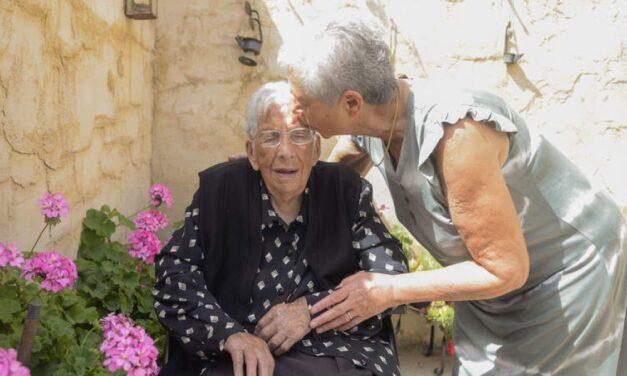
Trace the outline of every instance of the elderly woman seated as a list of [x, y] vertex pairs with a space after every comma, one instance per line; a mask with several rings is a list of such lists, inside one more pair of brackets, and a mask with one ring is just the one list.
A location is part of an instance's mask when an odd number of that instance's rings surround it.
[[169, 333], [169, 354], [161, 374], [174, 375], [325, 375], [399, 375], [398, 361], [382, 328], [383, 321], [390, 318], [383, 315], [364, 321], [347, 313], [342, 327], [335, 331], [320, 334], [311, 331], [309, 308], [330, 293], [344, 278], [361, 270], [388, 273], [407, 272], [406, 261], [396, 240], [389, 235], [373, 207], [371, 185], [343, 166], [318, 161], [320, 150], [320, 136], [292, 118], [292, 97], [287, 82], [265, 84], [254, 93], [248, 104], [245, 124], [249, 139], [246, 143], [248, 159], [224, 163], [209, 168], [199, 174], [199, 187], [185, 213], [184, 226], [176, 231], [156, 259], [155, 307], [158, 317]]

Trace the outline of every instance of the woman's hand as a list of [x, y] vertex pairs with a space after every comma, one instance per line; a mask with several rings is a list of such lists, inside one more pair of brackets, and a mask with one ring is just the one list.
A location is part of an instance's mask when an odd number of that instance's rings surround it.
[[347, 330], [393, 306], [392, 289], [393, 275], [365, 272], [360, 272], [344, 279], [333, 293], [320, 301], [312, 307], [311, 312], [312, 316], [326, 309], [327, 311], [311, 321], [310, 327], [320, 333], [333, 329], [343, 331]]
[[290, 350], [294, 344], [301, 340], [304, 336], [310, 332], [309, 324], [310, 320], [306, 299], [302, 297], [293, 302], [278, 304], [272, 307], [257, 324], [254, 334], [267, 342], [270, 349], [276, 356], [282, 355]]

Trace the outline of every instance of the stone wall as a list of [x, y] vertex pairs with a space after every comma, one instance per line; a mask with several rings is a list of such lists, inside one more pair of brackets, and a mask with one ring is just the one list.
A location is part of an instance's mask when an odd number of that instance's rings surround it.
[[70, 215], [50, 235], [45, 234], [38, 250], [56, 250], [67, 255], [74, 255], [77, 250], [81, 218], [89, 207], [110, 204], [126, 212], [135, 211], [146, 202], [150, 182], [151, 132], [153, 117], [153, 93], [154, 21], [135, 21], [125, 17], [122, 0], [65, 0], [61, 1], [33, 0], [4, 1], [0, 2], [0, 242], [14, 241], [22, 251], [29, 249], [43, 225], [36, 200], [46, 191], [61, 192], [70, 204]]
[[[197, 172], [243, 149], [244, 134], [240, 127], [247, 97], [263, 83], [284, 76], [275, 59], [283, 41], [317, 18], [346, 6], [380, 19], [388, 27], [396, 55], [396, 70], [411, 76], [452, 81], [497, 92], [505, 98], [596, 181], [605, 186], [624, 208], [627, 204], [627, 187], [625, 183], [627, 108], [625, 43], [620, 36], [627, 34], [624, 9], [618, 1], [573, 2], [554, 0], [546, 2], [503, 0], [410, 2], [393, 0], [316, 1], [304, 0], [255, 0], [250, 3], [260, 12], [265, 39], [258, 67], [245, 67], [237, 61], [240, 51], [233, 39], [237, 34], [250, 35], [242, 0], [160, 0], [158, 21], [136, 21], [124, 17], [122, 0], [0, 1], [0, 242], [13, 241], [26, 250], [42, 224], [36, 201], [45, 190], [60, 191], [70, 200], [71, 216], [45, 238], [42, 247], [74, 255], [82, 217], [86, 208], [108, 203], [130, 213], [141, 207], [149, 183], [163, 182], [173, 189], [176, 204], [169, 214], [177, 220], [197, 185]], [[517, 65], [508, 66], [501, 61], [506, 22], [513, 24], [522, 57]], [[377, 183], [380, 201], [385, 190]], [[324, 143], [327, 152], [334, 140]]]
[[[153, 180], [170, 184], [178, 201], [174, 216], [179, 216], [197, 185], [196, 173], [209, 165], [225, 160], [227, 154], [243, 150], [244, 135], [240, 128], [246, 99], [262, 83], [280, 78], [283, 74], [276, 63], [277, 51], [285, 39], [298, 32], [302, 25], [345, 6], [378, 18], [387, 26], [396, 54], [396, 71], [410, 76], [455, 82], [460, 85], [485, 89], [501, 94], [530, 122], [538, 125], [546, 135], [594, 180], [605, 186], [624, 208], [627, 204], [627, 186], [623, 171], [627, 161], [627, 92], [625, 88], [627, 72], [624, 40], [620, 37], [627, 34], [624, 9], [618, 1], [604, 0], [593, 2], [552, 1], [542, 2], [505, 0], [501, 1], [438, 1], [420, 2], [389, 0], [322, 1], [286, 0], [250, 1], [260, 11], [264, 34], [264, 42], [259, 66], [252, 68], [238, 64], [239, 51], [233, 39], [238, 33], [249, 33], [242, 1], [161, 0], [157, 24], [156, 65], [156, 106], [153, 145]], [[506, 65], [502, 60], [506, 24], [511, 22], [519, 49], [524, 55], [517, 65]], [[378, 184], [377, 191], [380, 200], [385, 200], [383, 188]]]

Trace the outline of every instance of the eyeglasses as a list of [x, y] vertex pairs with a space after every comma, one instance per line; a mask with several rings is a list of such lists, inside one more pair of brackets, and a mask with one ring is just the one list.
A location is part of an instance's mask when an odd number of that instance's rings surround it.
[[308, 128], [303, 128], [301, 127], [292, 129], [286, 132], [282, 132], [277, 130], [267, 130], [258, 132], [254, 138], [262, 147], [269, 148], [274, 148], [279, 146], [283, 134], [285, 133], [290, 141], [291, 142], [296, 145], [304, 145], [313, 141], [314, 137], [314, 131]]

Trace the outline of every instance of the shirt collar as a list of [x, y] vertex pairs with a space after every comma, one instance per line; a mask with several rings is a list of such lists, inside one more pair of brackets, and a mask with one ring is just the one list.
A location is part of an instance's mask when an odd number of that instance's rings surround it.
[[[260, 177], [261, 206], [262, 212], [261, 224], [270, 227], [276, 223], [285, 224], [273, 207], [270, 198], [268, 191], [262, 178]], [[311, 178], [308, 181], [304, 191], [299, 213], [294, 222], [306, 225], [306, 212], [307, 202], [310, 190]]]

